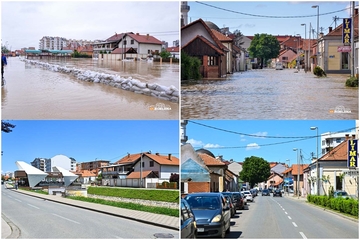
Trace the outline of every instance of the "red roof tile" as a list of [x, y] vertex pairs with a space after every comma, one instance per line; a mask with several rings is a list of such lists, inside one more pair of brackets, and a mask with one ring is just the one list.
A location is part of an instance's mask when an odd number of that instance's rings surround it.
[[[129, 179], [140, 179], [140, 172], [133, 172], [129, 174], [126, 178]], [[142, 178], [145, 178], [150, 175], [150, 173], [154, 172], [150, 170], [148, 171], [143, 171], [141, 172]]]
[[143, 35], [130, 33], [128, 34], [127, 35], [135, 40], [140, 43], [144, 43], [155, 44], [162, 45], [162, 42], [154, 37], [147, 34], [148, 35]]
[[208, 155], [209, 154], [202, 153], [200, 153], [198, 154], [207, 166], [226, 166], [224, 165], [226, 164], [221, 161]]

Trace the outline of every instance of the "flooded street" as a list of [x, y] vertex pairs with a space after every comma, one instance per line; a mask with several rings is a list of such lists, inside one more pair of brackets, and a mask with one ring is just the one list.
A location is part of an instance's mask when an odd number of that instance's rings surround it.
[[302, 71], [298, 73], [294, 73], [294, 69], [279, 70], [269, 69], [260, 69], [239, 73], [235, 73], [227, 78], [218, 80], [200, 80], [195, 84], [181, 86], [181, 118], [184, 119], [358, 119], [359, 113], [359, 92], [358, 88], [351, 88], [345, 87], [345, 82], [348, 76], [344, 75], [329, 75], [325, 78], [318, 78], [311, 73], [306, 73]]
[[[179, 104], [154, 97], [128, 91], [103, 84], [78, 80], [71, 74], [49, 71], [37, 66], [25, 63], [16, 57], [8, 58], [8, 64], [5, 68], [6, 85], [2, 89], [2, 119], [179, 119]], [[166, 86], [174, 86], [179, 89], [179, 64], [159, 63], [109, 61], [95, 61], [91, 59], [77, 59], [73, 60], [49, 60], [47, 63], [110, 74], [116, 74], [122, 77], [132, 77], [146, 83], [155, 83]]]

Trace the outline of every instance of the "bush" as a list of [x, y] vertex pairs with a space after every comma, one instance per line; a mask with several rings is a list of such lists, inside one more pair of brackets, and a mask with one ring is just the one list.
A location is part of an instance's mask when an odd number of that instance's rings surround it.
[[358, 77], [350, 77], [350, 78], [346, 80], [346, 84], [344, 84], [348, 87], [358, 87], [358, 83], [359, 81]]
[[201, 78], [200, 69], [201, 63], [199, 59], [195, 57], [192, 57], [188, 55], [184, 52], [182, 50], [181, 55], [181, 80], [197, 80]]
[[322, 68], [318, 66], [316, 66], [313, 71], [314, 75], [319, 76], [317, 77], [327, 76], [326, 74]]
[[359, 204], [358, 200], [353, 199], [349, 198], [337, 198], [325, 196], [309, 195], [308, 194], [307, 199], [308, 201], [320, 206], [326, 207], [328, 208], [358, 217], [359, 211], [358, 213]]

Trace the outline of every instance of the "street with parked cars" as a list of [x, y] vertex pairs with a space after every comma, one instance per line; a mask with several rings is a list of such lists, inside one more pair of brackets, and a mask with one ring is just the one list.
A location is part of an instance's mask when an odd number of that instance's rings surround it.
[[[311, 238], [354, 238], [358, 239], [359, 233], [359, 229], [358, 220], [344, 217], [316, 206], [306, 203], [306, 198], [300, 198], [296, 197], [292, 194], [282, 192], [281, 189], [274, 189], [271, 194], [268, 188], [259, 191], [253, 196], [254, 191], [250, 191], [213, 193], [192, 193], [184, 197], [184, 201], [188, 202], [194, 217], [196, 226], [195, 235], [196, 238], [272, 238], [280, 239], [301, 238]], [[233, 199], [235, 195], [243, 196], [245, 202], [246, 196], [250, 193], [253, 201], [247, 201], [246, 205], [244, 204], [242, 209], [237, 208]], [[235, 214], [231, 215], [231, 202], [235, 207]], [[334, 192], [338, 197], [342, 197], [343, 193]], [[182, 238], [186, 238], [185, 235], [181, 234]]]

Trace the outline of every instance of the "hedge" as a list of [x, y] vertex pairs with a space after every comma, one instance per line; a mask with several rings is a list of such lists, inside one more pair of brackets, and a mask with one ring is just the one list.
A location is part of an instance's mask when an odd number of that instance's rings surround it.
[[348, 214], [358, 217], [359, 215], [358, 209], [359, 205], [359, 201], [351, 198], [337, 198], [325, 196], [309, 195], [308, 194], [307, 199], [308, 201], [321, 206], [325, 207]]

